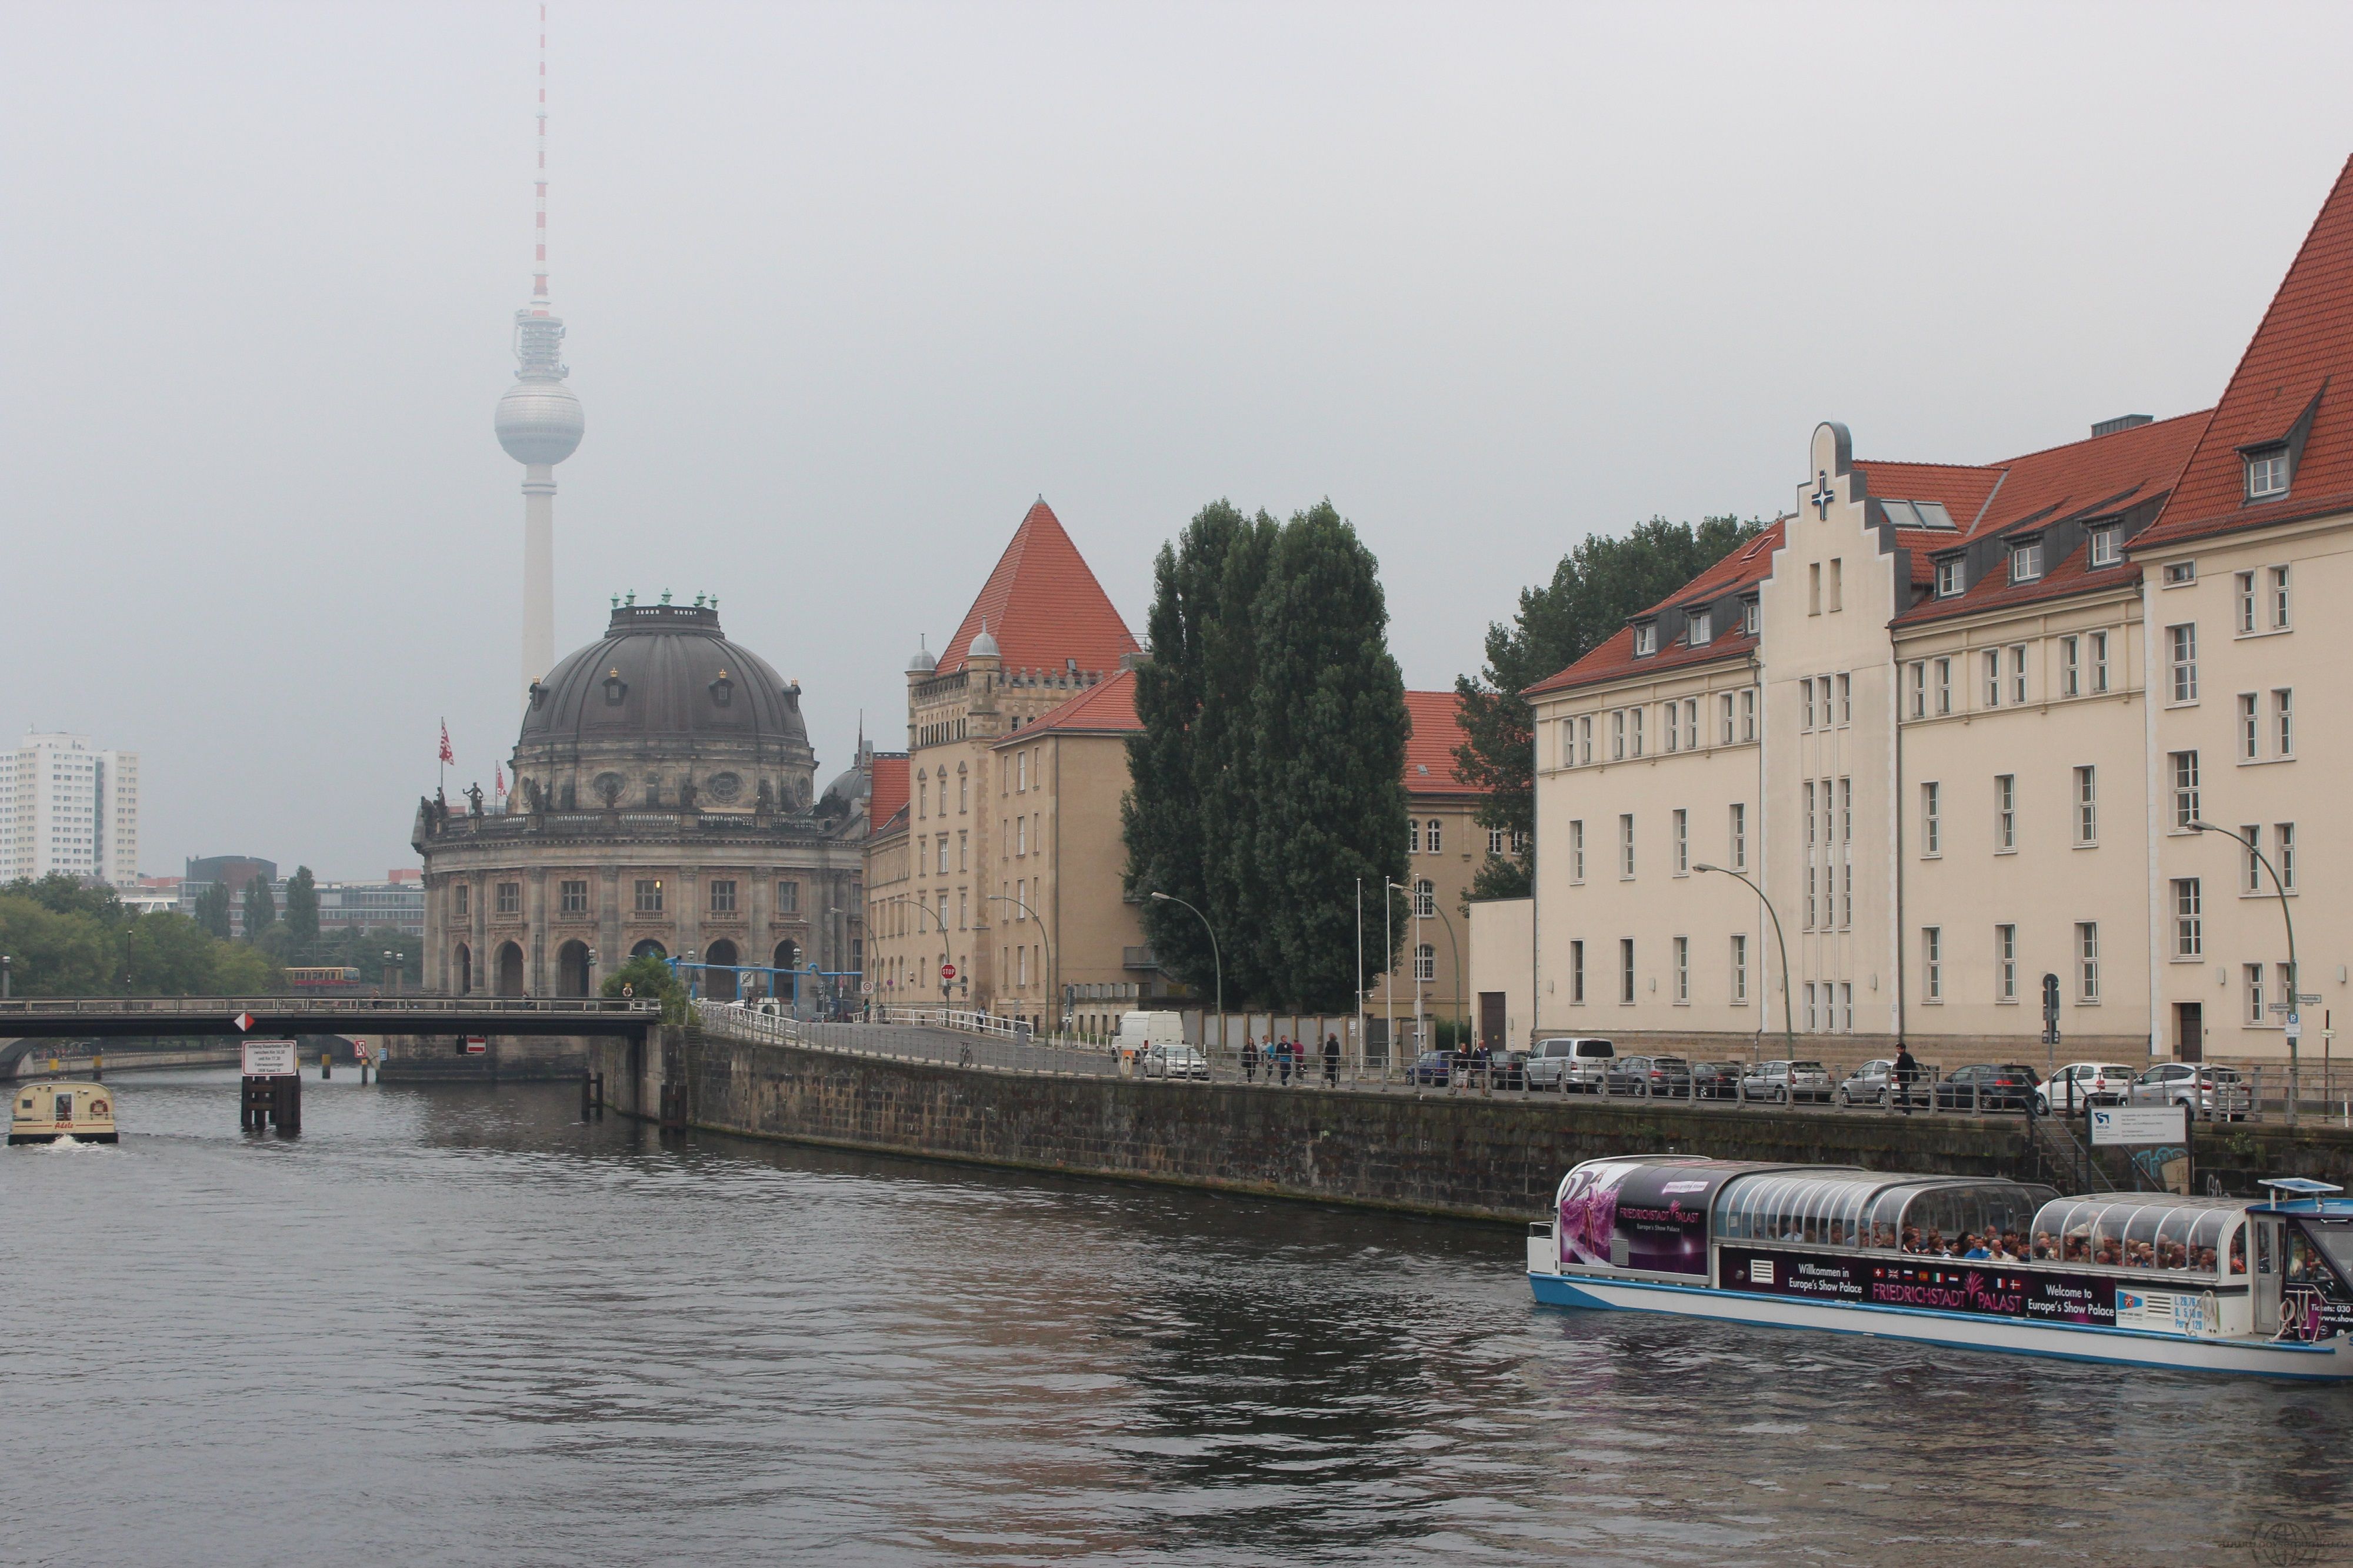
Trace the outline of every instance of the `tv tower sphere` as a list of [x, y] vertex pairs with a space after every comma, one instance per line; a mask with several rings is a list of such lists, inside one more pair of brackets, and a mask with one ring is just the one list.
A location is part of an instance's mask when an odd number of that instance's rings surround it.
[[[558, 365], [543, 371], [526, 361], [516, 380], [497, 402], [494, 427], [501, 445], [512, 458], [526, 465], [555, 465], [575, 451], [585, 429], [583, 408], [577, 395], [559, 378], [565, 367]], [[520, 324], [518, 335], [542, 325], [554, 325], [560, 334], [561, 325], [554, 318], [543, 317]]]

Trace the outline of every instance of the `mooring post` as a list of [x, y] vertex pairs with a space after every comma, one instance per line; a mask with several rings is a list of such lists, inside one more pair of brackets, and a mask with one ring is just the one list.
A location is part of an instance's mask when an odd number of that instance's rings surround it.
[[322, 1047], [321, 1064], [321, 1076], [322, 1082], [332, 1078], [332, 1068], [331, 1049]]

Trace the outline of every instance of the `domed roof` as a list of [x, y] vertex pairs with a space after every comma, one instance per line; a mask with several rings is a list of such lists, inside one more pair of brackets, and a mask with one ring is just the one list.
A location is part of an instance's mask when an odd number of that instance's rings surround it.
[[910, 659], [907, 669], [910, 674], [931, 672], [936, 668], [937, 659], [925, 649], [919, 647], [918, 653]]
[[807, 742], [797, 686], [787, 686], [764, 659], [723, 637], [714, 605], [616, 605], [605, 638], [566, 657], [535, 689], [521, 729], [520, 748], [540, 743], [600, 743], [649, 738], [776, 742], [805, 752]]
[[585, 429], [585, 416], [578, 397], [561, 381], [543, 376], [523, 376], [509, 388], [498, 402], [494, 420], [497, 437], [510, 457], [522, 463], [555, 465], [570, 456], [578, 446]]
[[981, 631], [975, 637], [967, 650], [968, 658], [1000, 658], [998, 644], [989, 632], [984, 620]]

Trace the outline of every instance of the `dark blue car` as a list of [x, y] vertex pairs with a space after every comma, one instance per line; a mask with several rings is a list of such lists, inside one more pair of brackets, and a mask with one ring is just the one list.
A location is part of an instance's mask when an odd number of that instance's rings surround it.
[[1457, 1053], [1435, 1049], [1423, 1052], [1409, 1069], [1405, 1077], [1409, 1084], [1427, 1084], [1443, 1087], [1449, 1085], [1457, 1065]]

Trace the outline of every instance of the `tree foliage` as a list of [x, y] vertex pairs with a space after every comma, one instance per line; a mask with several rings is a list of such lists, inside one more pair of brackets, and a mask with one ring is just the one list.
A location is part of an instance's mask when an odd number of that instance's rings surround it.
[[[1131, 791], [1124, 805], [1128, 894], [1142, 900], [1146, 931], [1165, 969], [1206, 995], [1217, 981], [1220, 956], [1226, 1001], [1337, 1011], [1354, 998], [1358, 967], [1355, 903], [1358, 879], [1373, 889], [1405, 873], [1404, 745], [1409, 728], [1401, 677], [1386, 647], [1386, 606], [1374, 558], [1328, 500], [1280, 524], [1263, 511], [1247, 519], [1228, 501], [1207, 506], [1158, 557], [1150, 629], [1155, 657], [1136, 675], [1141, 732], [1129, 741]], [[1201, 919], [1177, 903], [1151, 900], [1155, 890], [1197, 906]]]
[[12, 986], [23, 995], [134, 994], [139, 995], [222, 995], [267, 994], [280, 988], [278, 968], [263, 952], [219, 939], [186, 917], [173, 913], [139, 914], [124, 910], [111, 889], [84, 888], [72, 879], [54, 876], [37, 881], [20, 880], [0, 889], [0, 949], [12, 956]]
[[1457, 678], [1466, 741], [1455, 750], [1461, 775], [1486, 793], [1478, 819], [1506, 834], [1506, 854], [1489, 857], [1473, 879], [1472, 898], [1521, 897], [1529, 892], [1534, 820], [1532, 713], [1520, 691], [1576, 662], [1620, 629], [1630, 617], [1658, 603], [1756, 534], [1762, 523], [1727, 515], [1704, 517], [1697, 526], [1654, 518], [1620, 536], [1589, 535], [1562, 558], [1548, 584], [1522, 590], [1514, 620], [1491, 624], [1485, 638], [1486, 665], [1479, 675]]
[[196, 924], [217, 940], [227, 941], [232, 932], [231, 896], [226, 884], [216, 882], [206, 885], [198, 894], [194, 903], [193, 919]]
[[320, 904], [313, 874], [308, 866], [301, 866], [289, 880], [285, 899], [284, 922], [291, 941], [299, 946], [317, 942], [320, 934], [319, 915]]
[[637, 998], [659, 997], [662, 1003], [665, 1021], [683, 1021], [687, 1008], [687, 989], [665, 961], [649, 953], [634, 957], [605, 978], [600, 994], [608, 998], [620, 998], [626, 994]]
[[242, 896], [244, 938], [249, 942], [257, 941], [277, 922], [277, 910], [272, 889], [268, 880], [256, 875], [246, 883]]

